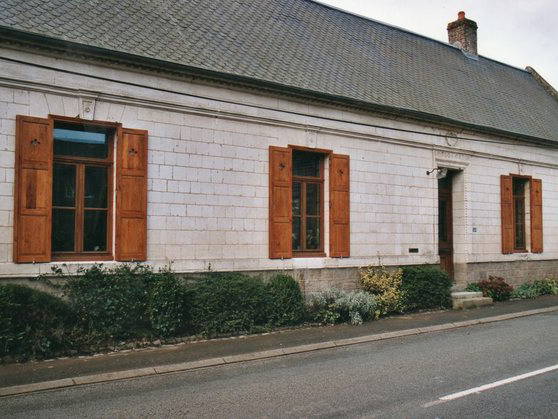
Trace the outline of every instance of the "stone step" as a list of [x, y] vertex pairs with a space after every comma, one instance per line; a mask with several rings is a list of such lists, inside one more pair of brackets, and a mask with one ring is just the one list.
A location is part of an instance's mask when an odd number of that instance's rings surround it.
[[453, 309], [466, 309], [479, 307], [493, 304], [492, 298], [488, 297], [475, 297], [477, 298], [459, 299], [453, 299]]
[[465, 299], [478, 298], [483, 296], [482, 292], [452, 292], [451, 295], [452, 299]]

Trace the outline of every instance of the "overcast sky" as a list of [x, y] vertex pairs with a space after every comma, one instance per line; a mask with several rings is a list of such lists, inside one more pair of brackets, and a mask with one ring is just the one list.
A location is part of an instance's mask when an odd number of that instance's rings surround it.
[[324, 3], [416, 32], [429, 37], [447, 42], [447, 23], [457, 19], [457, 13], [461, 10], [466, 11], [466, 17], [476, 21], [478, 25], [478, 54], [521, 68], [531, 66], [545, 78], [554, 88], [558, 89], [558, 0], [319, 0]]

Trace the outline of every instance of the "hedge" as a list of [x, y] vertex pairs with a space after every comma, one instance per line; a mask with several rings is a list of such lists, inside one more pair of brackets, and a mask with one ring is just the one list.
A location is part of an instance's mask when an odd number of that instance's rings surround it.
[[61, 299], [41, 291], [20, 285], [9, 284], [0, 286], [0, 357], [9, 355], [19, 360], [25, 360], [29, 358], [42, 358], [49, 357], [68, 347], [68, 338], [76, 325], [75, 316], [69, 305]]
[[407, 310], [428, 309], [441, 309], [451, 307], [451, 293], [452, 281], [448, 274], [437, 267], [423, 266], [411, 267], [404, 267], [401, 287], [404, 298], [404, 305]]
[[0, 358], [8, 355], [18, 359], [41, 358], [64, 354], [95, 350], [124, 340], [164, 338], [181, 335], [199, 334], [209, 336], [224, 334], [251, 333], [281, 326], [295, 325], [304, 321], [306, 315], [304, 299], [297, 283], [289, 276], [279, 275], [266, 282], [261, 279], [239, 274], [213, 274], [185, 285], [168, 269], [155, 272], [147, 265], [119, 265], [110, 269], [97, 264], [90, 268], [79, 270], [78, 274], [65, 274], [58, 268], [54, 275], [64, 283], [56, 287], [49, 278], [41, 277], [42, 281], [55, 287], [64, 295], [63, 299], [28, 287], [16, 285], [0, 285]]

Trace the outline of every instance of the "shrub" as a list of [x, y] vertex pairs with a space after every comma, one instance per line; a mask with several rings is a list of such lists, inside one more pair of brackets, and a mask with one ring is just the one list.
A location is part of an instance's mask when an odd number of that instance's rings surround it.
[[58, 351], [67, 347], [66, 332], [74, 326], [75, 315], [66, 302], [61, 299], [40, 291], [24, 286], [9, 284], [0, 286], [0, 356], [11, 355], [22, 360], [32, 357], [42, 358], [53, 355]]
[[161, 272], [155, 277], [150, 289], [148, 305], [150, 323], [153, 330], [157, 335], [164, 337], [175, 335], [184, 329], [185, 325], [184, 316], [185, 312], [184, 307], [184, 289], [179, 280], [175, 277], [169, 269]]
[[251, 332], [263, 327], [269, 326], [270, 295], [266, 285], [259, 279], [236, 273], [228, 274], [215, 274], [200, 280], [188, 287], [186, 293], [186, 308], [191, 330], [196, 333], [201, 333], [208, 336], [240, 332]]
[[479, 283], [470, 283], [466, 286], [465, 291], [474, 292], [483, 292], [478, 284]]
[[331, 324], [350, 321], [351, 323], [356, 325], [373, 318], [376, 308], [375, 297], [364, 291], [348, 292], [336, 289], [331, 289], [318, 293], [314, 293], [309, 297], [308, 306], [309, 315], [312, 320], [320, 323]]
[[139, 265], [120, 265], [111, 269], [98, 265], [80, 270], [78, 275], [70, 277], [64, 286], [64, 290], [74, 311], [76, 312], [86, 331], [104, 338], [123, 338], [141, 336], [149, 334], [150, 326], [150, 321], [148, 309], [148, 299], [151, 285], [156, 275], [148, 266]]
[[542, 295], [558, 295], [558, 281], [553, 279], [546, 279], [544, 280], [537, 280], [531, 283], [525, 283], [519, 286], [512, 292], [511, 297], [513, 298], [528, 299], [532, 299]]
[[558, 295], [558, 279], [545, 279], [543, 280], [537, 280], [532, 283], [537, 289], [539, 295]]
[[361, 286], [364, 290], [374, 295], [376, 303], [376, 317], [380, 317], [393, 312], [401, 312], [405, 311], [404, 302], [404, 297], [401, 288], [403, 271], [399, 268], [393, 270], [389, 270], [381, 266], [372, 266], [359, 270]]
[[275, 275], [267, 285], [268, 291], [270, 295], [269, 320], [273, 325], [278, 326], [296, 325], [302, 322], [305, 316], [305, 310], [304, 299], [298, 284], [292, 277], [285, 275]]
[[404, 267], [403, 270], [402, 284], [401, 288], [405, 299], [405, 305], [409, 310], [420, 309], [428, 309], [447, 308], [451, 306], [451, 290], [452, 282], [447, 273], [436, 267], [424, 266], [419, 267]]
[[528, 299], [533, 299], [541, 295], [537, 287], [530, 283], [525, 283], [515, 288], [511, 294], [511, 298]]
[[513, 291], [513, 287], [510, 285], [501, 277], [490, 276], [487, 280], [478, 281], [478, 285], [482, 291], [485, 297], [491, 297], [495, 301], [504, 301], [509, 300]]

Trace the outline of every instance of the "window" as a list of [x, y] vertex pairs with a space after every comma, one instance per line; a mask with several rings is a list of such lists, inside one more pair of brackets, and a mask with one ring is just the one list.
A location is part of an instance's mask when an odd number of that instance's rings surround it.
[[293, 181], [292, 186], [292, 248], [295, 253], [323, 253], [323, 156], [315, 153], [294, 150], [292, 154]]
[[16, 174], [13, 260], [18, 263], [33, 262], [48, 262], [52, 260], [99, 260], [140, 261], [146, 259], [147, 175], [147, 131], [123, 128], [117, 123], [90, 121], [64, 117], [38, 118], [18, 115], [16, 127]]
[[328, 150], [310, 149], [303, 147], [290, 146], [285, 148], [271, 146], [269, 152], [270, 162], [269, 225], [269, 250], [270, 258], [282, 258], [318, 256], [325, 256], [324, 225], [324, 164], [327, 160], [329, 167], [329, 257], [349, 257], [350, 250], [349, 237], [349, 156], [333, 154]]
[[52, 184], [52, 253], [54, 259], [79, 259], [86, 256], [111, 256], [112, 222], [112, 199], [113, 146], [114, 128], [99, 125], [79, 124], [55, 121], [53, 133], [54, 141], [54, 162]]
[[520, 252], [542, 253], [543, 249], [542, 200], [542, 181], [529, 176], [512, 174], [501, 176], [501, 219], [502, 241], [502, 253], [506, 254]]

